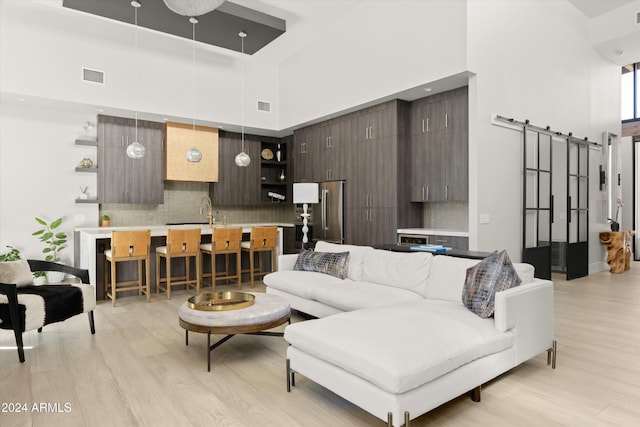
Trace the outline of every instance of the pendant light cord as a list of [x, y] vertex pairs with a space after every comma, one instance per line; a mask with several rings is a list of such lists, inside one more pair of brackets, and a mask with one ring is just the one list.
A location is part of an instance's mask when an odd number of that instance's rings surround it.
[[135, 141], [133, 142], [138, 142], [138, 121], [139, 99], [139, 71], [138, 48], [138, 7], [134, 6], [134, 15], [135, 29], [134, 36], [135, 62], [135, 75], [136, 97], [135, 125]]
[[242, 107], [241, 116], [242, 123], [241, 130], [242, 134], [241, 138], [242, 152], [245, 153], [245, 133], [244, 129], [245, 117], [245, 69], [244, 46], [244, 38], [246, 37], [246, 33], [243, 37], [242, 32], [240, 36], [241, 40], [242, 65], [241, 94], [242, 92], [241, 109]]
[[193, 135], [195, 135], [195, 120], [196, 122], [195, 113], [195, 90], [196, 86], [195, 81], [196, 77], [195, 64], [195, 57], [196, 29], [196, 25], [199, 21], [193, 17], [189, 19], [192, 24], [192, 41], [193, 39], [192, 48], [192, 125]]

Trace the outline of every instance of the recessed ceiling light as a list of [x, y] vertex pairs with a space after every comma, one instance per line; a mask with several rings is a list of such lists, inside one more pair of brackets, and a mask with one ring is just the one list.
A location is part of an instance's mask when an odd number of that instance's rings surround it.
[[104, 112], [104, 109], [98, 108], [97, 107], [97, 111], [100, 112]]
[[432, 91], [432, 88], [428, 87], [426, 87], [423, 89], [425, 92], [429, 92]]
[[622, 50], [618, 49], [620, 50], [615, 50], [614, 53], [616, 56], [620, 56], [620, 57], [624, 55], [624, 50]]

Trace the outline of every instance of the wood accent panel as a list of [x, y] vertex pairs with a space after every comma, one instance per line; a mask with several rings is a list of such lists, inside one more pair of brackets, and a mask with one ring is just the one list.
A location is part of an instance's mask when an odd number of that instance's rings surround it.
[[[166, 144], [165, 178], [169, 180], [203, 182], [218, 182], [219, 149], [219, 134], [217, 128], [198, 126], [187, 124], [171, 122], [167, 122], [165, 130]], [[195, 146], [203, 154], [200, 162], [195, 163], [186, 161], [186, 151]]]
[[622, 137], [631, 136], [640, 136], [640, 120], [636, 120], [638, 121], [634, 121], [623, 123], [622, 124]]

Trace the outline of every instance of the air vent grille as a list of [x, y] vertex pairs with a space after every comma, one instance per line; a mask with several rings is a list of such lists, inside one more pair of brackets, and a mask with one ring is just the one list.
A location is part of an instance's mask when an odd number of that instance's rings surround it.
[[82, 81], [100, 84], [104, 84], [105, 80], [105, 74], [103, 71], [95, 70], [87, 68], [82, 68]]
[[258, 101], [257, 106], [258, 111], [269, 112], [271, 111], [271, 106], [270, 102], [262, 101]]

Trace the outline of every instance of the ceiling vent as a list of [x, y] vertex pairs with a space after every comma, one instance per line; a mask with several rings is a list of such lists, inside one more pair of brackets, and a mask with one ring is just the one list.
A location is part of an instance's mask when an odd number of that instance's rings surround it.
[[105, 73], [102, 71], [84, 68], [82, 70], [82, 81], [100, 84], [104, 84], [105, 78]]
[[271, 111], [271, 106], [270, 102], [262, 101], [258, 101], [257, 106], [258, 111], [269, 112]]

